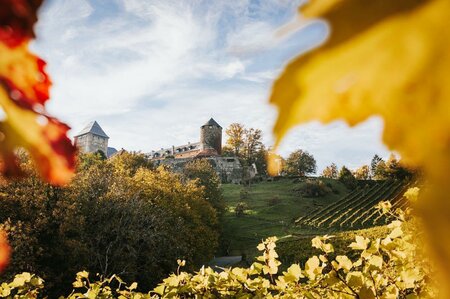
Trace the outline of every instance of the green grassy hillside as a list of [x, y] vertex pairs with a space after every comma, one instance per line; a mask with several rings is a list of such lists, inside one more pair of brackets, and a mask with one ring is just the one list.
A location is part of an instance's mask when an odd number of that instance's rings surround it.
[[[373, 207], [381, 200], [390, 200], [395, 208], [402, 208], [406, 203], [402, 195], [411, 184], [403, 181], [371, 181], [363, 184], [354, 191], [350, 191], [338, 181], [330, 179], [306, 180], [284, 178], [277, 181], [256, 183], [248, 187], [233, 184], [223, 185], [223, 191], [227, 208], [223, 221], [223, 244], [220, 255], [245, 255], [250, 259], [257, 253], [256, 246], [263, 239], [270, 236], [276, 236], [281, 239], [280, 244], [287, 241], [283, 246], [283, 251], [289, 259], [298, 259], [300, 251], [309, 252], [311, 238], [317, 235], [336, 234], [342, 239], [346, 236], [352, 236], [354, 230], [387, 224], [388, 219], [384, 217]], [[235, 212], [236, 205], [240, 202], [244, 202], [248, 207], [243, 216], [237, 216]], [[319, 189], [326, 192], [318, 192], [317, 185], [321, 180]]]
[[[256, 183], [245, 189], [248, 190], [248, 196], [241, 196], [241, 191], [245, 188], [241, 185], [227, 184], [222, 186], [227, 207], [227, 211], [224, 216], [223, 227], [224, 246], [222, 254], [231, 255], [238, 255], [245, 254], [249, 256], [254, 255], [256, 245], [264, 238], [271, 236], [283, 237], [294, 233], [305, 235], [318, 233], [310, 228], [299, 228], [294, 225], [294, 221], [300, 217], [308, 215], [312, 210], [332, 204], [350, 192], [342, 184], [334, 180], [323, 179], [330, 191], [327, 195], [312, 198], [304, 196], [301, 190], [306, 183], [297, 179], [282, 179], [277, 181]], [[245, 215], [238, 217], [235, 213], [235, 207], [240, 202], [244, 202], [249, 206]]]

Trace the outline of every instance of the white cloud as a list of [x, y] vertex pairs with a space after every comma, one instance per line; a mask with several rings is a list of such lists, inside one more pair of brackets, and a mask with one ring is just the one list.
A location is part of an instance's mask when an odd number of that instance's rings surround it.
[[[266, 105], [271, 82], [280, 71], [290, 53], [282, 42], [275, 45], [273, 34], [277, 27], [294, 16], [298, 2], [270, 0], [258, 2], [236, 0], [224, 1], [140, 1], [136, 0], [110, 1], [108, 7], [102, 2], [79, 0], [53, 0], [42, 9], [37, 29], [38, 39], [32, 48], [48, 61], [48, 68], [54, 83], [49, 111], [71, 124], [76, 132], [90, 120], [97, 119], [110, 137], [110, 144], [116, 147], [147, 151], [164, 146], [198, 140], [199, 126], [213, 116], [224, 128], [234, 121], [262, 129], [267, 143], [272, 143], [271, 128], [276, 116], [275, 108]], [[310, 125], [301, 128], [287, 137], [282, 148], [284, 154], [298, 147], [308, 149], [316, 156], [320, 166], [333, 161], [351, 166], [364, 160], [379, 149], [383, 150], [379, 141], [379, 123], [370, 123], [353, 131], [341, 125], [320, 126]], [[355, 142], [356, 154], [346, 155], [349, 142]], [[293, 49], [291, 40], [289, 51]]]
[[275, 32], [277, 27], [266, 22], [260, 21], [248, 23], [243, 26], [239, 31], [232, 32], [228, 34], [227, 38], [228, 48], [228, 52], [235, 55], [251, 54], [263, 50], [265, 50], [273, 46], [277, 42], [275, 38]]

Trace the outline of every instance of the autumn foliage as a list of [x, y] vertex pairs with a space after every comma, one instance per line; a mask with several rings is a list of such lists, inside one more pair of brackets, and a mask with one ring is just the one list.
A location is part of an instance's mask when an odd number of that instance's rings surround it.
[[37, 20], [37, 13], [42, 1], [38, 0], [1, 0], [0, 5], [0, 105], [4, 114], [4, 118], [0, 123], [0, 145], [1, 171], [7, 176], [20, 175], [20, 169], [17, 161], [16, 152], [18, 148], [25, 148], [34, 159], [42, 176], [51, 183], [61, 185], [69, 182], [73, 174], [75, 166], [75, 149], [66, 134], [69, 127], [46, 113], [45, 105], [49, 98], [49, 90], [51, 82], [45, 70], [46, 62], [30, 52], [28, 46], [34, 35], [33, 26]]
[[[19, 148], [27, 149], [35, 161], [43, 177], [52, 183], [60, 185], [68, 183], [73, 174], [75, 166], [75, 149], [66, 134], [69, 127], [46, 113], [45, 104], [49, 97], [49, 89], [52, 83], [45, 71], [45, 62], [29, 51], [28, 46], [30, 41], [34, 36], [33, 26], [37, 20], [37, 11], [41, 4], [42, 0], [0, 0], [0, 108], [4, 115], [0, 123], [0, 171], [6, 176], [17, 176], [21, 174], [16, 153]], [[6, 266], [9, 256], [9, 247], [2, 232], [0, 239], [0, 272]]]
[[[415, 188], [406, 195], [415, 199], [415, 209], [422, 218], [427, 235], [420, 235], [420, 225], [403, 214], [389, 226], [390, 232], [383, 238], [371, 240], [358, 236], [350, 247], [359, 253], [356, 260], [335, 253], [328, 236], [313, 238], [312, 246], [323, 251], [320, 255], [311, 257], [304, 266], [294, 264], [280, 274], [275, 238], [269, 238], [259, 245], [261, 255], [251, 267], [227, 269], [219, 273], [209, 268], [203, 268], [193, 275], [179, 270], [186, 263], [179, 260], [177, 272], [163, 280], [152, 293], [135, 293], [136, 285], [127, 286], [116, 276], [91, 281], [87, 272], [79, 272], [73, 285], [78, 291], [71, 294], [68, 298], [97, 298], [203, 297], [342, 298], [399, 298], [436, 297], [437, 292], [432, 283], [435, 272], [423, 256], [418, 241], [423, 245], [428, 240], [444, 282], [440, 285], [443, 290], [450, 279], [450, 241], [449, 237], [450, 193], [447, 174], [450, 167], [450, 87], [448, 81], [450, 66], [450, 32], [448, 28], [449, 0], [399, 0], [393, 1], [313, 0], [299, 9], [302, 16], [311, 19], [321, 18], [328, 22], [331, 31], [327, 40], [316, 49], [294, 59], [275, 82], [270, 102], [278, 107], [279, 113], [274, 129], [278, 144], [293, 126], [315, 120], [327, 123], [342, 119], [353, 127], [373, 116], [380, 116], [384, 122], [383, 140], [389, 149], [397, 151], [408, 164], [422, 171], [426, 185], [424, 196], [418, 200]], [[23, 147], [30, 153], [43, 177], [52, 184], [63, 185], [72, 178], [75, 166], [75, 150], [66, 135], [68, 127], [45, 112], [51, 82], [45, 71], [45, 62], [28, 51], [28, 44], [34, 36], [33, 27], [41, 0], [0, 0], [0, 103], [4, 116], [0, 123], [0, 156], [2, 173], [8, 176], [20, 174], [16, 150]], [[202, 237], [212, 236], [215, 219], [213, 210], [201, 196], [202, 192], [194, 182], [187, 186], [168, 171], [139, 170], [128, 183], [129, 189], [124, 190], [114, 181], [112, 187], [120, 195], [132, 190], [143, 191], [131, 195], [154, 199], [161, 209], [168, 211], [175, 207], [174, 219], [185, 219], [187, 228], [179, 224], [185, 238], [180, 238], [189, 245], [195, 244], [208, 253], [210, 243]], [[42, 279], [24, 272], [0, 287], [0, 296], [21, 295], [16, 298], [35, 298], [43, 284]], [[120, 196], [108, 189], [99, 189], [104, 181], [99, 179], [94, 187], [83, 181], [77, 182], [93, 194], [99, 193], [114, 204], [120, 204]], [[8, 263], [9, 249], [4, 237], [0, 237], [0, 270]], [[195, 213], [182, 209], [191, 203]], [[87, 231], [94, 235], [83, 223], [75, 223]], [[88, 210], [107, 218], [100, 210]], [[205, 219], [210, 222], [204, 228], [200, 225]], [[74, 196], [72, 204], [76, 205], [80, 197]], [[380, 208], [389, 213], [389, 204]], [[68, 206], [65, 213], [77, 210]], [[195, 261], [193, 252], [186, 255]], [[111, 287], [110, 283], [118, 283], [119, 287]], [[75, 244], [83, 249], [84, 242]], [[95, 176], [95, 170], [86, 174]], [[122, 256], [118, 250], [116, 260]], [[278, 168], [272, 164], [273, 173]]]
[[278, 143], [293, 126], [315, 120], [327, 123], [341, 119], [354, 126], [373, 116], [380, 116], [384, 122], [383, 140], [389, 149], [397, 151], [408, 165], [421, 170], [428, 187], [416, 209], [424, 218], [429, 238], [446, 282], [450, 281], [450, 240], [448, 235], [450, 208], [450, 188], [448, 172], [450, 168], [450, 87], [448, 80], [450, 65], [450, 33], [448, 26], [450, 2], [446, 0], [430, 0], [366, 1], [344, 0], [319, 1], [315, 0], [299, 8], [301, 15], [311, 20], [318, 18], [324, 19], [330, 26], [330, 34], [327, 40], [319, 47], [294, 59], [286, 68], [274, 84], [270, 102], [278, 107], [279, 113], [274, 129]]

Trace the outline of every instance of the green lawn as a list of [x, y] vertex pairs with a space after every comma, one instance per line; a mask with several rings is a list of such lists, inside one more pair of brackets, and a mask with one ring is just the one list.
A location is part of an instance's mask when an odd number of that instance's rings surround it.
[[[223, 254], [228, 255], [239, 255], [244, 254], [248, 257], [254, 256], [256, 252], [256, 246], [263, 239], [270, 236], [284, 237], [294, 233], [310, 235], [318, 232], [309, 230], [296, 228], [293, 224], [294, 220], [301, 216], [305, 215], [318, 207], [327, 205], [347, 194], [348, 190], [341, 184], [334, 180], [323, 180], [330, 185], [337, 193], [332, 192], [322, 197], [312, 198], [303, 197], [297, 189], [302, 187], [305, 183], [296, 179], [282, 179], [277, 181], [256, 183], [252, 185], [248, 188], [248, 198], [242, 199], [240, 195], [241, 191], [244, 187], [242, 185], [226, 184], [222, 186], [227, 209], [223, 221], [223, 233], [224, 243]], [[234, 209], [237, 203], [242, 201], [246, 203], [249, 207], [244, 216], [238, 217], [235, 214]], [[269, 201], [275, 197], [278, 197], [278, 203], [271, 205]]]

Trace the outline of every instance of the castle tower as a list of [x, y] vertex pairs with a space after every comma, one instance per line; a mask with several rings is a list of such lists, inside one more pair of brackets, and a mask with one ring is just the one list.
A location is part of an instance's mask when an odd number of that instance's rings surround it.
[[212, 117], [208, 122], [201, 126], [200, 135], [200, 140], [201, 150], [212, 149], [216, 150], [219, 155], [221, 155], [222, 147], [222, 128]]
[[93, 121], [88, 124], [83, 130], [74, 137], [75, 141], [75, 145], [79, 148], [81, 152], [88, 153], [93, 153], [98, 151], [102, 151], [106, 156], [108, 153], [108, 140], [109, 138], [97, 122]]

